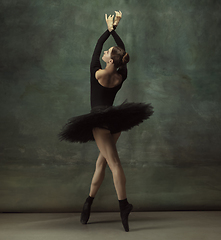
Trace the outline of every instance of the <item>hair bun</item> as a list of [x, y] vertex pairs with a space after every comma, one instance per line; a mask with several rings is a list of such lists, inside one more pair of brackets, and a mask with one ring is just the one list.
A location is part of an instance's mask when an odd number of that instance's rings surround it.
[[129, 54], [127, 53], [125, 53], [122, 59], [122, 62], [124, 65], [128, 63], [130, 59], [129, 56]]

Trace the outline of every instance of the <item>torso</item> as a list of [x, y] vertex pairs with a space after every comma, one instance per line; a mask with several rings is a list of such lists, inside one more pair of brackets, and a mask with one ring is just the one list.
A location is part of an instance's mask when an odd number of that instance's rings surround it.
[[102, 69], [100, 69], [95, 72], [91, 72], [91, 80], [90, 78], [91, 86], [91, 97], [90, 95], [91, 101], [91, 108], [93, 108], [99, 106], [112, 106], [116, 95], [117, 93], [120, 89], [122, 85], [124, 80], [121, 74], [118, 73], [118, 72], [110, 74]]

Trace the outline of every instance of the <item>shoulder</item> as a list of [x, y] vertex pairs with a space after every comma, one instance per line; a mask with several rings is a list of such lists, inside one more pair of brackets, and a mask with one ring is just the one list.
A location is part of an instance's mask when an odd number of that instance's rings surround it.
[[[103, 78], [110, 78], [110, 73], [109, 73], [104, 69], [100, 69], [95, 72], [95, 77], [97, 80]], [[122, 75], [118, 72], [116, 74], [112, 75], [113, 78], [118, 79], [122, 79]]]
[[95, 72], [95, 77], [97, 80], [105, 76], [106, 74], [107, 76], [106, 70], [102, 69], [100, 69]]

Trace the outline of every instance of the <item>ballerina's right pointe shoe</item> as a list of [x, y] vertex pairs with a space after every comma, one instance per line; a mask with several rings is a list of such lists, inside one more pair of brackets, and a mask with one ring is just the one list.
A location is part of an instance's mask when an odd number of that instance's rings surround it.
[[129, 228], [128, 219], [129, 215], [133, 208], [133, 205], [132, 204], [128, 204], [125, 208], [125, 209], [120, 212], [122, 213], [120, 213], [123, 226], [126, 232], [129, 232]]
[[91, 208], [91, 204], [87, 202], [85, 202], [83, 208], [81, 215], [80, 223], [81, 222], [83, 224], [87, 224], [88, 220], [89, 220]]

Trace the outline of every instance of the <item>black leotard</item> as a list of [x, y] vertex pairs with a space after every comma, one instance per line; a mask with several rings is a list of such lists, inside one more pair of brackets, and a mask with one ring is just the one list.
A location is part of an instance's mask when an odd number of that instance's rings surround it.
[[122, 75], [122, 82], [116, 86], [112, 88], [108, 88], [101, 85], [95, 77], [95, 74], [97, 70], [101, 69], [101, 65], [99, 60], [103, 45], [110, 35], [111, 34], [114, 38], [118, 46], [125, 50], [125, 46], [120, 38], [114, 30], [110, 33], [107, 29], [102, 35], [99, 39], [96, 45], [92, 58], [90, 67], [91, 77], [90, 79], [91, 83], [91, 109], [90, 113], [85, 114], [77, 116], [70, 118], [63, 128], [59, 134], [59, 140], [66, 140], [72, 142], [82, 142], [94, 141], [93, 130], [95, 128], [104, 128], [109, 130], [111, 134], [120, 133], [118, 132], [127, 131], [135, 126], [137, 126], [145, 120], [149, 118], [153, 113], [153, 108], [150, 104], [129, 102], [124, 102], [117, 106], [112, 106], [117, 92], [118, 92], [127, 77], [127, 70], [126, 65], [119, 69], [118, 73]]
[[116, 86], [112, 88], [105, 87], [101, 85], [95, 77], [95, 74], [97, 70], [101, 69], [101, 65], [100, 60], [99, 60], [103, 45], [110, 35], [110, 34], [114, 37], [115, 43], [125, 51], [125, 47], [123, 42], [116, 32], [114, 30], [110, 32], [107, 29], [98, 40], [93, 54], [90, 66], [90, 71], [91, 75], [90, 79], [91, 85], [91, 97], [90, 95], [91, 103], [91, 108], [93, 108], [99, 106], [112, 106], [117, 92], [118, 92], [122, 85], [122, 84], [127, 77], [127, 68], [125, 64], [122, 68], [118, 69], [118, 73], [122, 75], [122, 82]]

